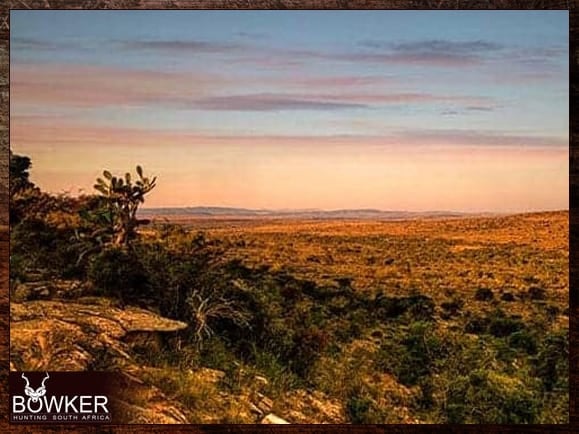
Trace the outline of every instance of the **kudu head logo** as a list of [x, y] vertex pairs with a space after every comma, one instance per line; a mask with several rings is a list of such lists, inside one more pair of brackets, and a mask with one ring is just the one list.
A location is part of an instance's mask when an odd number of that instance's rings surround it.
[[42, 397], [46, 394], [45, 381], [49, 378], [49, 374], [47, 372], [45, 377], [42, 381], [41, 386], [37, 389], [32, 388], [27, 377], [22, 372], [22, 378], [26, 381], [26, 385], [24, 391], [26, 396], [27, 396], [33, 401], [31, 402], [36, 402]]

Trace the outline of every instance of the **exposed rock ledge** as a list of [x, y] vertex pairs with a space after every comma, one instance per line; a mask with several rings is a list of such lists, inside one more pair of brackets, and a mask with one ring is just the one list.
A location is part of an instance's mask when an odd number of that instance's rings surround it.
[[32, 301], [21, 303], [10, 303], [10, 334], [12, 361], [18, 369], [43, 370], [72, 370], [81, 371], [93, 368], [99, 363], [98, 356], [104, 354], [129, 359], [128, 347], [122, 339], [129, 334], [139, 333], [172, 332], [186, 328], [187, 324], [161, 317], [151, 312], [134, 307], [122, 309], [111, 306], [108, 300], [100, 298], [85, 298], [74, 302], [54, 301]]
[[[119, 308], [112, 305], [109, 300], [102, 298], [81, 298], [73, 302], [61, 301], [29, 301], [21, 303], [12, 302], [10, 306], [10, 331], [11, 353], [10, 369], [15, 370], [79, 371], [94, 370], [119, 370], [124, 372], [133, 371], [137, 366], [131, 355], [135, 336], [156, 336], [160, 333], [175, 332], [188, 327], [185, 323], [165, 318], [148, 311], [134, 307]], [[188, 423], [179, 404], [170, 401], [155, 387], [148, 385], [136, 378], [125, 374], [125, 388], [120, 397], [120, 404], [125, 410], [129, 419], [122, 422], [177, 423]], [[140, 396], [148, 399], [135, 399]]]

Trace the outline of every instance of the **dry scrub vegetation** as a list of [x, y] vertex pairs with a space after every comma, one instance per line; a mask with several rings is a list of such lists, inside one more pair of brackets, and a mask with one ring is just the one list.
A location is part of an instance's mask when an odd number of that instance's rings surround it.
[[489, 288], [497, 298], [513, 296], [521, 302], [508, 305], [522, 315], [531, 313], [524, 305], [530, 287], [546, 289], [549, 302], [565, 306], [568, 301], [569, 278], [568, 269], [569, 251], [568, 212], [544, 212], [496, 217], [486, 217], [397, 221], [258, 221], [195, 221], [181, 222], [194, 230], [204, 230], [207, 235], [223, 241], [230, 259], [241, 258], [245, 264], [255, 267], [268, 267], [273, 271], [284, 270], [301, 279], [311, 280], [320, 285], [330, 285], [340, 281], [347, 282], [355, 290], [375, 293], [382, 291], [397, 295], [406, 295], [414, 290], [441, 301], [452, 296], [469, 299], [473, 308], [489, 304], [476, 302], [475, 295], [480, 288]]
[[[216, 422], [255, 423], [270, 411], [294, 423], [568, 423], [569, 285], [568, 212], [554, 212], [495, 217], [393, 221], [182, 220], [175, 224], [159, 219], [145, 229], [136, 229], [143, 221], [119, 220], [109, 200], [122, 200], [123, 188], [104, 182], [105, 197], [53, 197], [42, 192], [28, 181], [29, 161], [19, 159], [11, 167], [11, 298], [22, 303], [39, 298], [73, 299], [89, 296], [107, 298], [120, 307], [138, 306], [190, 325], [177, 335], [137, 351], [141, 377], [179, 403], [191, 423]], [[55, 291], [33, 292], [33, 285], [39, 278], [54, 282]], [[103, 354], [100, 369], [115, 369]]]

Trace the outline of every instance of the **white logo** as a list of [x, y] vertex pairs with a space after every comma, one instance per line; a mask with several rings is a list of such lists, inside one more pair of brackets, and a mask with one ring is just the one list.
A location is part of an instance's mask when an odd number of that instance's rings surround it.
[[45, 385], [46, 380], [50, 378], [48, 373], [46, 373], [46, 377], [42, 380], [41, 386], [36, 390], [31, 387], [28, 378], [22, 372], [22, 378], [26, 381], [26, 385], [24, 391], [27, 396], [35, 403], [42, 397], [46, 394], [46, 390]]
[[[47, 371], [38, 388], [31, 387], [29, 378], [22, 372], [21, 377], [26, 383], [24, 387], [24, 395], [13, 395], [11, 421], [16, 422], [46, 421], [69, 422], [111, 422], [111, 417], [108, 407], [108, 397], [104, 395], [94, 395], [88, 394], [76, 395], [48, 395], [46, 385], [50, 376]], [[52, 384], [53, 391], [58, 382]]]

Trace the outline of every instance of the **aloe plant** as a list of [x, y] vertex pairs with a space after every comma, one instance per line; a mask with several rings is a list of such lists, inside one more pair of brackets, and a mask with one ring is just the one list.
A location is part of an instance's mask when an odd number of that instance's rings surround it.
[[145, 195], [151, 191], [156, 185], [156, 177], [150, 178], [144, 176], [142, 167], [138, 165], [136, 168], [138, 178], [133, 182], [131, 174], [127, 172], [124, 177], [121, 176], [117, 177], [107, 170], [103, 171], [103, 178], [97, 178], [94, 188], [99, 192], [107, 199], [112, 213], [114, 234], [113, 244], [120, 246], [127, 246], [134, 237], [136, 227], [142, 222], [135, 217], [139, 206], [144, 202]]

